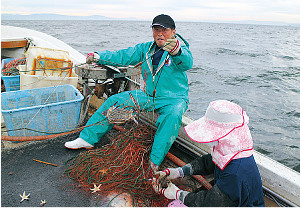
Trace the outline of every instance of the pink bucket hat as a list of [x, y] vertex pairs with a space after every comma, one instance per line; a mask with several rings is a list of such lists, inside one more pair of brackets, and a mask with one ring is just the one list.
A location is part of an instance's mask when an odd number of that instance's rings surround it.
[[188, 137], [194, 141], [201, 143], [207, 143], [214, 142], [214, 146], [211, 152], [214, 162], [219, 168], [223, 170], [229, 162], [233, 159], [248, 157], [253, 154], [253, 142], [251, 134], [247, 124], [249, 123], [249, 118], [240, 106], [236, 104], [226, 100], [218, 100], [210, 103], [206, 111], [205, 116], [191, 123], [184, 128]]

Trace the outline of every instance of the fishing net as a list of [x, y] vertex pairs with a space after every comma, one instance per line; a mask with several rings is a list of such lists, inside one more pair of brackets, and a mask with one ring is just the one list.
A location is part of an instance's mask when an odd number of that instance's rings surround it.
[[143, 125], [139, 125], [123, 132], [117, 136], [108, 144], [98, 149], [83, 152], [68, 162], [68, 167], [65, 172], [66, 175], [72, 179], [78, 181], [85, 190], [92, 193], [92, 189], [96, 186], [101, 189], [93, 194], [100, 196], [104, 196], [114, 192], [119, 194], [124, 193], [129, 193], [132, 200], [132, 206], [146, 206], [157, 207], [166, 206], [171, 201], [160, 195], [156, 194], [152, 188], [151, 179], [153, 178], [153, 174], [149, 164], [149, 157], [153, 140], [153, 130]]
[[26, 57], [21, 57], [23, 58], [16, 59], [11, 61], [3, 66], [2, 72], [4, 76], [14, 76], [19, 75], [18, 65], [22, 65], [26, 64]]

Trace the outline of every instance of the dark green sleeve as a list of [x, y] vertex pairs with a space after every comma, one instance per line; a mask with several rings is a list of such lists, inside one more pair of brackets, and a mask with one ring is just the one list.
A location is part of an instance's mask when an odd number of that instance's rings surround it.
[[190, 163], [186, 165], [182, 168], [184, 173], [184, 176], [197, 175], [208, 175], [214, 173], [215, 165], [212, 160], [212, 156], [209, 154], [202, 156], [197, 158]]

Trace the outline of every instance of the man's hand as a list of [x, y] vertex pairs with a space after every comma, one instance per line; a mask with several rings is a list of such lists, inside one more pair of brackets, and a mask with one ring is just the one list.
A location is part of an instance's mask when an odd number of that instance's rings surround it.
[[96, 63], [99, 59], [100, 58], [98, 54], [96, 53], [89, 53], [87, 54], [86, 63], [89, 64]]
[[178, 178], [183, 177], [183, 173], [182, 168], [168, 168], [162, 171], [156, 172], [155, 175], [156, 177], [157, 175], [158, 179], [162, 179], [162, 178], [166, 177], [167, 180], [170, 180]]
[[159, 166], [155, 164], [150, 160], [150, 166], [154, 173], [158, 171]]
[[170, 181], [167, 188], [163, 188], [159, 187], [159, 189], [160, 193], [164, 195], [166, 198], [171, 199], [179, 199], [179, 195], [182, 190], [181, 190], [176, 186], [172, 183]]
[[167, 41], [164, 47], [163, 46], [163, 50], [168, 51], [170, 55], [174, 55], [173, 56], [177, 54], [178, 53], [180, 49], [180, 45], [178, 40], [174, 37], [176, 36], [172, 36], [171, 39], [167, 39]]

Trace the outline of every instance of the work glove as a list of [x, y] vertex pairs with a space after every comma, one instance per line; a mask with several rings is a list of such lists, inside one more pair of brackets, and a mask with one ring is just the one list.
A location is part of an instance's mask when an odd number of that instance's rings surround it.
[[184, 202], [185, 198], [190, 192], [181, 190], [176, 186], [173, 183], [169, 182], [167, 188], [161, 188], [161, 186], [159, 186], [160, 192], [162, 194], [167, 198], [170, 199], [176, 199], [181, 201]]
[[99, 61], [100, 57], [97, 53], [89, 53], [87, 54], [86, 63], [89, 64], [95, 63]]
[[176, 36], [172, 36], [169, 40], [168, 38], [167, 41], [163, 48], [163, 50], [167, 51], [167, 53], [168, 51], [170, 55], [174, 56], [174, 55], [178, 54], [178, 53], [180, 50], [180, 46], [179, 41], [174, 37]]
[[184, 175], [183, 171], [181, 167], [177, 167], [179, 168], [168, 168], [162, 171], [157, 172], [156, 171], [155, 176], [159, 178], [157, 179], [161, 179], [165, 177], [166, 177], [167, 180], [171, 180], [173, 179], [180, 178], [184, 177]]
[[180, 192], [183, 190], [180, 190], [177, 186], [176, 187], [173, 183], [169, 182], [167, 188], [161, 188], [159, 185], [159, 192], [165, 196], [166, 198], [171, 199], [179, 199]]

